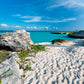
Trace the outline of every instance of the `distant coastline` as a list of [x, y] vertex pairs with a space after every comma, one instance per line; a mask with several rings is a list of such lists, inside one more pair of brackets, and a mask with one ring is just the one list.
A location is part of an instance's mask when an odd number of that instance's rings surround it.
[[[52, 30], [48, 31], [43, 31], [45, 30], [38, 31], [40, 30], [35, 31], [29, 30], [25, 30], [28, 32], [75, 32], [73, 31], [50, 31]], [[0, 30], [0, 32], [11, 32], [16, 30]]]

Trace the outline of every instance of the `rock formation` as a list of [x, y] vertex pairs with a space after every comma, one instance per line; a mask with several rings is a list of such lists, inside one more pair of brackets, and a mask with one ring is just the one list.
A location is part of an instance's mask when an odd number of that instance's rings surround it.
[[17, 62], [19, 59], [17, 54], [15, 53], [17, 52], [13, 52], [9, 55], [9, 59], [8, 59], [4, 61], [0, 64], [0, 78], [2, 82], [0, 83], [3, 84], [22, 84], [23, 80], [22, 82], [21, 75], [23, 75], [23, 70], [21, 69], [19, 69], [19, 64]]
[[6, 33], [0, 34], [0, 49], [10, 50], [13, 51], [17, 51], [26, 50], [30, 49], [30, 48], [29, 44], [33, 44], [32, 40], [30, 38], [30, 33], [25, 31], [26, 30], [17, 30], [15, 31], [10, 33]]
[[84, 40], [83, 42], [83, 47], [84, 45]]
[[66, 40], [62, 39], [54, 39], [56, 40], [52, 40], [52, 44], [59, 44], [71, 42], [71, 41]]
[[78, 38], [84, 38], [84, 31], [78, 31], [80, 32], [75, 32], [71, 34], [68, 34], [69, 37]]

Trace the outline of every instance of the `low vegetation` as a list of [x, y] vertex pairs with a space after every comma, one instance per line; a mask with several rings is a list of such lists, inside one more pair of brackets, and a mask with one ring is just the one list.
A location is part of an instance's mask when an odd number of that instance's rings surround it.
[[[29, 71], [27, 70], [31, 71], [32, 71], [32, 70], [31, 66], [26, 63], [32, 60], [30, 59], [24, 59], [27, 57], [35, 57], [35, 54], [40, 51], [45, 51], [45, 46], [41, 45], [30, 45], [31, 49], [32, 50], [25, 50], [18, 52], [17, 53], [20, 59], [20, 62], [17, 63], [21, 66], [19, 67], [25, 71]], [[27, 64], [26, 66], [24, 65]]]
[[26, 75], [22, 75], [20, 76], [24, 78], [25, 76]]
[[32, 50], [34, 50], [32, 51], [36, 53], [40, 51], [45, 51], [45, 46], [41, 45], [30, 45]]
[[0, 84], [1, 84], [1, 78], [0, 80]]
[[11, 54], [10, 53], [9, 51], [1, 50], [0, 51], [0, 63], [7, 59], [7, 55]]

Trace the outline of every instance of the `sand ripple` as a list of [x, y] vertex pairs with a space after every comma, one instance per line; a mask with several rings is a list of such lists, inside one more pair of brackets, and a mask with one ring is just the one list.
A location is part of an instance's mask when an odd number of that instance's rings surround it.
[[25, 84], [84, 84], [84, 47], [46, 47], [48, 48], [47, 52], [43, 52], [45, 51], [37, 53], [36, 57], [35, 58], [35, 64], [32, 64], [32, 67], [34, 71], [30, 71], [26, 73], [24, 73], [28, 76], [25, 79]]

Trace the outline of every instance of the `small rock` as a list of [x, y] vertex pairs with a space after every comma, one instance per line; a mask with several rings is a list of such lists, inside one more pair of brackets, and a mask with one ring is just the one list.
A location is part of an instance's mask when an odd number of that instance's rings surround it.
[[84, 40], [83, 42], [83, 47], [84, 45]]

